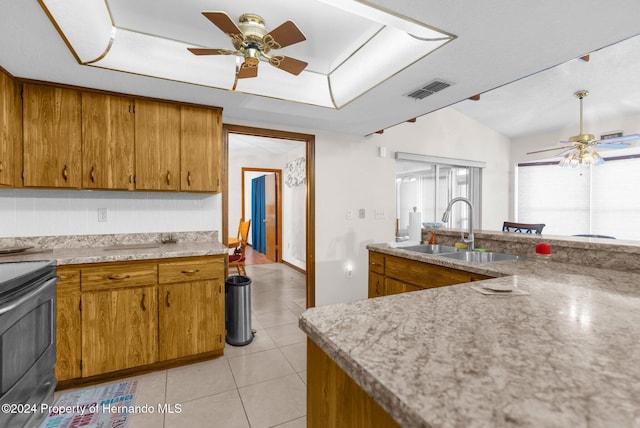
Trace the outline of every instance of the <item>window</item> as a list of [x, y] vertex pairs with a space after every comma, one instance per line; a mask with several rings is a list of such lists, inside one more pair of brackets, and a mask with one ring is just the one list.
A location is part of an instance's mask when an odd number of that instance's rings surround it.
[[[396, 216], [398, 224], [398, 235], [404, 236], [408, 235], [409, 215], [413, 208], [422, 213], [422, 222], [440, 222], [449, 201], [454, 198], [460, 196], [469, 199], [474, 207], [474, 225], [480, 225], [480, 199], [481, 169], [485, 163], [478, 162], [400, 153], [396, 153]], [[468, 228], [468, 209], [466, 204], [455, 204], [452, 210], [448, 227], [464, 229]]]
[[527, 223], [546, 223], [544, 233], [562, 235], [593, 234], [611, 236], [621, 239], [640, 240], [640, 223], [637, 219], [640, 212], [640, 192], [635, 188], [640, 180], [640, 155], [609, 157], [602, 166], [571, 169], [557, 167], [557, 162], [526, 163], [518, 164], [516, 194], [517, 221]]

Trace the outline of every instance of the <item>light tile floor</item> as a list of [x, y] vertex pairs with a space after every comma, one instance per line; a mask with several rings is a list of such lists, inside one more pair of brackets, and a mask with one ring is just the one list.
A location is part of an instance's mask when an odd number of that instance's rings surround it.
[[[196, 428], [205, 427], [226, 428], [263, 427], [302, 428], [306, 426], [306, 335], [297, 327], [298, 317], [304, 309], [305, 293], [305, 279], [304, 275], [281, 264], [247, 265], [247, 274], [252, 280], [252, 327], [258, 331], [252, 343], [241, 348], [226, 344], [224, 356], [216, 359], [136, 377], [141, 383], [136, 399], [136, 405], [148, 404], [157, 411], [153, 413], [134, 415], [131, 420], [128, 428]], [[181, 413], [159, 413], [157, 405], [166, 403], [172, 406], [181, 405]]]

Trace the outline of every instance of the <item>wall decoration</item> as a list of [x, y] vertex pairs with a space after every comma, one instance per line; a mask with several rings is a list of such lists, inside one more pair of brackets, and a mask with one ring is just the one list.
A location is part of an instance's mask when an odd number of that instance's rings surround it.
[[304, 157], [300, 157], [286, 164], [285, 176], [287, 187], [295, 187], [300, 185], [305, 182], [306, 170], [306, 160]]

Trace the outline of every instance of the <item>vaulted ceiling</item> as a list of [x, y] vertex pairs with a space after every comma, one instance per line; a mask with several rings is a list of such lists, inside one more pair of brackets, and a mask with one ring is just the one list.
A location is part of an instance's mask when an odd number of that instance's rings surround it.
[[[49, 18], [43, 5], [63, 4], [63, 0], [20, 0], [0, 0], [0, 65], [15, 76], [133, 94], [224, 107], [225, 122], [254, 122], [278, 128], [283, 126], [366, 135], [450, 105], [488, 125], [511, 137], [546, 129], [563, 120], [558, 112], [566, 110], [566, 121], [575, 121], [575, 99], [571, 96], [577, 89], [589, 89], [593, 96], [588, 107], [595, 109], [598, 102], [607, 103], [605, 114], [629, 114], [639, 111], [637, 65], [629, 61], [628, 49], [635, 49], [639, 41], [631, 40], [606, 57], [607, 47], [638, 34], [637, 18], [640, 14], [640, 3], [636, 0], [580, 0], [527, 2], [508, 0], [463, 1], [407, 0], [346, 1], [318, 0], [239, 1], [193, 1], [175, 2], [164, 0], [128, 2], [117, 0], [85, 0], [87, 4], [108, 5], [113, 25], [119, 30], [204, 47], [229, 48], [229, 39], [199, 13], [205, 10], [222, 10], [236, 20], [240, 11], [261, 14], [270, 29], [288, 20], [296, 22], [308, 40], [282, 49], [282, 53], [309, 63], [308, 69], [297, 78], [261, 63], [259, 77], [250, 80], [246, 89], [233, 91], [203, 82], [190, 83], [179, 76], [180, 61], [167, 61], [153, 78], [151, 72], [119, 71], [110, 66], [82, 65], [68, 37], [69, 47], [53, 23], [62, 20]], [[455, 37], [431, 53], [416, 52], [417, 47], [405, 52], [407, 43], [390, 38], [362, 58], [357, 55], [370, 47], [371, 35], [389, 29], [416, 32], [413, 26], [436, 29]], [[350, 58], [355, 58], [342, 81], [333, 84], [352, 92], [331, 107], [293, 97], [305, 91], [312, 94], [331, 71]], [[435, 79], [442, 79], [452, 85], [419, 101], [405, 95]], [[223, 66], [221, 59], [230, 64], [232, 78], [234, 64], [226, 58], [213, 57], [201, 58], [204, 71]], [[92, 27], [81, 10], [67, 7], [68, 20]], [[347, 8], [353, 16], [329, 9], [337, 4]], [[581, 64], [574, 59], [590, 53], [590, 62]], [[550, 73], [522, 79], [561, 64]], [[480, 101], [464, 101], [477, 94], [482, 94]], [[597, 67], [597, 81], [588, 74]], [[189, 62], [187, 67], [197, 69], [197, 63]], [[152, 55], [139, 47], [140, 55]], [[283, 96], [264, 93], [268, 89]], [[373, 79], [360, 84], [372, 75]]]

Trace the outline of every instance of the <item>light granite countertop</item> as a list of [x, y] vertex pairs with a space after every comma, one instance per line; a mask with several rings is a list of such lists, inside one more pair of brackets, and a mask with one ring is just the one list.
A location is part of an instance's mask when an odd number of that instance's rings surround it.
[[[504, 426], [559, 427], [640, 427], [640, 274], [554, 262], [547, 258], [525, 257], [515, 261], [476, 265], [379, 245], [369, 245], [370, 250], [494, 276], [489, 280], [309, 309], [300, 317], [300, 327], [403, 427], [500, 427]], [[487, 283], [512, 286], [529, 294], [484, 295], [472, 288]]]
[[164, 234], [142, 234], [96, 235], [60, 237], [14, 238], [9, 241], [7, 237], [3, 243], [7, 246], [31, 246], [35, 247], [19, 253], [0, 255], [0, 263], [43, 260], [55, 260], [58, 265], [97, 263], [198, 256], [219, 255], [227, 254], [229, 249], [218, 241], [217, 232], [187, 232], [172, 234], [181, 238], [175, 243], [162, 243], [161, 239]]

